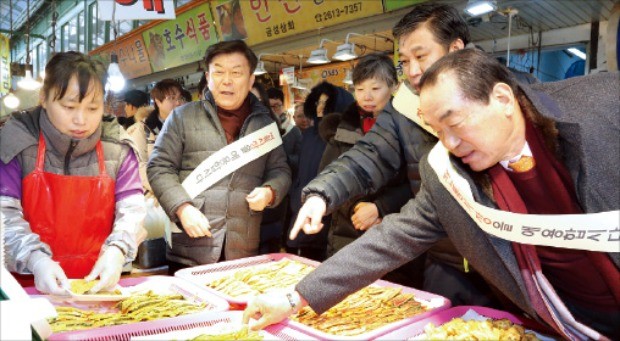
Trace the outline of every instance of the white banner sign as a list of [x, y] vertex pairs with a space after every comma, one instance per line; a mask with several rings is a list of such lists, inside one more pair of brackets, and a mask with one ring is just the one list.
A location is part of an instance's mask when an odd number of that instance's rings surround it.
[[252, 133], [221, 149], [210, 156], [206, 159], [183, 181], [182, 185], [192, 199], [217, 182], [244, 165], [268, 153], [282, 144], [282, 140], [276, 123], [275, 122]]
[[97, 0], [98, 6], [99, 19], [104, 21], [133, 20], [139, 20], [146, 19], [150, 20], [165, 19], [176, 19], [174, 0]]
[[291, 85], [294, 83], [295, 79], [295, 68], [293, 67], [288, 67], [286, 68], [282, 68], [282, 74], [286, 84]]
[[479, 227], [486, 232], [496, 237], [510, 241], [525, 244], [604, 252], [620, 252], [620, 210], [606, 212], [585, 214], [542, 215], [534, 214], [520, 214], [493, 209], [475, 202], [469, 184], [454, 168], [449, 157], [449, 153], [439, 141], [429, 154], [428, 160], [441, 182]]

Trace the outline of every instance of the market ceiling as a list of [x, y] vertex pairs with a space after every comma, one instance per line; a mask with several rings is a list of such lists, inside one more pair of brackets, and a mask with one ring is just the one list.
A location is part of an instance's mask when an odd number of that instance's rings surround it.
[[[12, 27], [14, 31], [18, 31], [26, 22], [28, 0], [0, 0], [0, 32], [6, 33], [10, 33]], [[47, 0], [29, 0], [30, 12], [32, 14], [37, 12], [37, 11]], [[11, 16], [13, 24], [11, 28]]]
[[[484, 41], [508, 37], [508, 18], [506, 14], [508, 9], [516, 9], [519, 13], [513, 17], [511, 36], [530, 34], [537, 35], [539, 31], [546, 31], [576, 26], [593, 22], [604, 21], [609, 18], [613, 7], [620, 2], [620, 0], [497, 0], [498, 11], [479, 17], [470, 17], [463, 12], [468, 2], [467, 0], [431, 0], [428, 2], [447, 3], [459, 9], [469, 24], [472, 41]], [[365, 51], [359, 55], [375, 51], [392, 51], [392, 37], [390, 29], [374, 34], [368, 34], [363, 37], [354, 36], [349, 40]], [[316, 45], [300, 49], [286, 50], [286, 57], [272, 56], [264, 56], [262, 60], [291, 65], [299, 64], [297, 55], [309, 56], [312, 51], [318, 47], [318, 40]], [[330, 56], [334, 54], [338, 45], [344, 43], [344, 35], [341, 40], [324, 44]], [[310, 66], [304, 62], [304, 67]]]
[[[604, 21], [608, 19], [614, 5], [620, 3], [620, 0], [497, 0], [498, 11], [489, 16], [470, 18], [463, 14], [470, 24], [470, 29], [473, 41], [481, 41], [507, 37], [507, 17], [500, 13], [510, 8], [518, 10], [512, 29], [512, 36], [575, 26], [597, 21]], [[12, 31], [18, 31], [25, 25], [27, 13], [27, 1], [30, 1], [31, 19], [43, 4], [61, 0], [0, 0], [0, 32], [10, 33], [11, 26], [9, 13], [12, 7]], [[365, 37], [354, 37], [350, 39], [370, 52], [374, 50], [391, 50], [391, 34], [389, 30]], [[467, 4], [468, 0], [430, 0], [429, 2], [449, 3], [462, 11]], [[311, 46], [303, 49], [287, 51], [287, 54], [308, 56], [317, 46]], [[288, 64], [295, 64], [295, 58], [288, 58], [284, 61], [279, 57], [265, 57], [265, 60], [271, 60]], [[332, 54], [338, 44], [326, 44], [326, 47]]]

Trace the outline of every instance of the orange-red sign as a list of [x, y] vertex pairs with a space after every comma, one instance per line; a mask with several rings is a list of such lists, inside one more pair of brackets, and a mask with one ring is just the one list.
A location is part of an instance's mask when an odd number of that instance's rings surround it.
[[141, 35], [134, 35], [127, 39], [123, 40], [103, 51], [98, 56], [105, 62], [111, 61], [109, 56], [113, 51], [117, 54], [119, 62], [119, 66], [125, 78], [131, 79], [152, 73], [152, 71], [145, 45]]

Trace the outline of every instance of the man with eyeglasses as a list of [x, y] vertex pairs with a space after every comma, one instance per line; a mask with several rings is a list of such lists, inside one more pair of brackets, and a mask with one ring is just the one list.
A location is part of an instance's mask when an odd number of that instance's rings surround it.
[[282, 91], [276, 88], [269, 88], [267, 91], [270, 106], [272, 111], [280, 120], [281, 127], [284, 132], [282, 135], [284, 148], [287, 155], [287, 159], [291, 168], [293, 171], [293, 177], [294, 177], [297, 166], [302, 135], [300, 129], [293, 124], [291, 118], [284, 109], [283, 100], [284, 102], [284, 95]]
[[205, 63], [207, 70], [205, 74], [208, 86], [204, 101], [190, 102], [174, 110], [162, 129], [161, 136], [157, 139], [147, 170], [150, 184], [163, 209], [178, 226], [171, 234], [167, 256], [169, 263], [169, 273], [184, 267], [235, 259], [257, 255], [258, 251], [262, 212], [265, 208], [277, 206], [285, 196], [291, 183], [291, 175], [277, 125], [269, 111], [256, 97], [249, 94], [255, 79], [253, 72], [257, 64], [257, 57], [243, 41], [235, 40], [211, 45], [206, 52]]
[[269, 105], [271, 110], [280, 121], [281, 128], [287, 132], [291, 129], [292, 124], [287, 113], [284, 109], [284, 96], [283, 92], [279, 89], [275, 88], [269, 88], [267, 91], [267, 96], [269, 100]]

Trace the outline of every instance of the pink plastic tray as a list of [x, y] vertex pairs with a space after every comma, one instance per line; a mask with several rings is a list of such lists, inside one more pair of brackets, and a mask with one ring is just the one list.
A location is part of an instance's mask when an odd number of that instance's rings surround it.
[[404, 340], [415, 337], [424, 333], [424, 328], [428, 323], [432, 323], [436, 326], [442, 325], [454, 319], [462, 316], [470, 309], [483, 316], [494, 319], [507, 319], [516, 324], [523, 325], [534, 321], [526, 321], [506, 312], [490, 308], [475, 306], [459, 306], [447, 309], [422, 320], [417, 321], [403, 327], [381, 336], [376, 340]]
[[271, 263], [285, 259], [293, 260], [311, 266], [317, 267], [320, 263], [309, 259], [290, 254], [282, 253], [270, 254], [211, 264], [193, 267], [180, 270], [175, 273], [175, 276], [182, 278], [201, 287], [210, 292], [223, 298], [231, 304], [240, 305], [246, 305], [248, 301], [248, 297], [234, 297], [213, 289], [207, 286], [214, 274], [220, 274], [224, 272], [229, 272], [244, 268]]
[[[52, 334], [48, 340], [114, 340], [121, 339], [128, 340], [131, 336], [157, 334], [162, 332], [161, 328], [167, 328], [171, 330], [200, 322], [207, 316], [214, 313], [228, 310], [229, 306], [226, 301], [179, 278], [168, 276], [150, 276], [146, 277], [126, 278], [119, 281], [120, 286], [129, 288], [137, 285], [160, 288], [180, 293], [187, 298], [195, 301], [208, 303], [208, 309], [202, 312], [176, 317], [144, 322], [82, 330]], [[52, 304], [65, 306], [69, 305], [81, 309], [106, 310], [113, 306], [116, 302], [68, 302], [51, 299]], [[24, 290], [31, 295], [42, 295], [33, 286]], [[144, 334], [147, 330], [151, 334]]]
[[319, 338], [323, 340], [366, 340], [373, 339], [402, 327], [420, 320], [425, 319], [444, 310], [449, 308], [451, 304], [449, 300], [441, 296], [407, 287], [396, 284], [388, 281], [379, 280], [371, 284], [376, 286], [401, 288], [402, 292], [414, 294], [417, 300], [424, 303], [434, 306], [424, 313], [409, 318], [394, 322], [373, 330], [354, 336], [346, 336], [330, 334], [321, 331], [292, 320], [288, 320], [284, 323], [305, 333]]
[[[201, 330], [197, 330], [192, 333], [190, 330], [212, 326], [221, 323], [229, 323], [234, 325], [241, 324], [243, 311], [228, 311], [226, 312], [210, 313], [209, 316], [199, 318], [193, 318], [194, 322], [186, 325], [169, 328], [157, 328], [160, 330], [155, 333], [149, 333], [152, 331], [142, 331], [139, 337], [132, 335], [137, 341], [174, 339], [172, 340], [184, 340], [183, 336], [200, 334]], [[263, 335], [266, 340], [286, 340], [290, 341], [297, 340], [319, 340], [283, 324], [275, 324], [264, 329]]]

